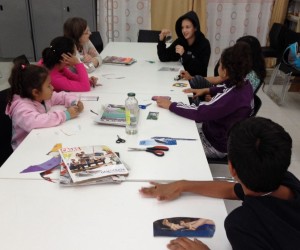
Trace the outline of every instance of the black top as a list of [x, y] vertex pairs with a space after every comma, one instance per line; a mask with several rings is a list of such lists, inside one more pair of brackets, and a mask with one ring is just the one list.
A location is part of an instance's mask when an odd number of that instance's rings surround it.
[[[180, 59], [185, 70], [189, 72], [192, 76], [199, 75], [203, 76], [207, 76], [207, 69], [210, 57], [211, 51], [210, 45], [209, 41], [205, 38], [204, 34], [200, 30], [200, 23], [196, 13], [194, 11], [190, 11], [184, 15], [179, 18], [176, 22], [175, 27], [178, 39], [176, 39], [167, 49], [166, 46], [165, 41], [159, 41], [157, 47], [157, 51], [159, 59], [163, 62], [172, 61], [177, 61]], [[182, 33], [181, 28], [182, 20], [187, 18], [192, 21], [197, 30], [195, 33], [196, 38], [194, 43], [190, 47], [188, 44]], [[175, 50], [176, 45], [180, 45], [183, 46], [185, 51], [181, 57]]]
[[287, 171], [281, 184], [288, 187], [293, 191], [295, 196], [293, 200], [283, 200], [268, 195], [256, 197], [245, 196], [240, 184], [235, 184], [235, 193], [243, 202], [242, 206], [236, 209], [229, 214], [225, 221], [225, 227], [228, 238], [234, 250], [235, 249], [241, 249], [245, 250], [250, 249], [273, 249], [271, 250], [282, 249], [292, 250], [300, 249], [300, 182], [294, 175]]

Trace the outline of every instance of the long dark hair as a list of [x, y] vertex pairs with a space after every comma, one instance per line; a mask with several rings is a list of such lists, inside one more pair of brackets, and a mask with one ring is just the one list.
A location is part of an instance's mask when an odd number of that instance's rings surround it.
[[237, 43], [231, 47], [225, 49], [222, 53], [221, 58], [220, 60], [222, 64], [222, 68], [227, 70], [228, 79], [229, 79], [232, 85], [237, 85], [235, 86], [240, 87], [244, 85], [244, 79], [248, 73], [249, 73], [252, 68], [252, 62], [251, 51], [250, 47], [247, 43], [243, 42], [238, 42], [240, 43]]
[[60, 36], [62, 37], [57, 37], [51, 41], [50, 46], [50, 47], [45, 48], [42, 53], [43, 63], [50, 71], [56, 64], [59, 64], [62, 59], [62, 54], [67, 54], [69, 53], [74, 54], [75, 50], [75, 45], [72, 39], [66, 37]]
[[43, 83], [45, 82], [48, 76], [48, 70], [44, 67], [35, 65], [25, 64], [20, 61], [15, 63], [12, 69], [11, 74], [8, 80], [10, 86], [10, 90], [8, 96], [8, 104], [10, 105], [13, 99], [13, 96], [16, 94], [24, 98], [28, 98], [33, 100], [34, 98], [32, 94], [32, 90], [35, 89], [41, 91]]
[[248, 35], [249, 36], [244, 36], [238, 39], [237, 42], [245, 42], [250, 45], [253, 64], [252, 68], [255, 72], [259, 78], [261, 82], [264, 82], [264, 80], [266, 76], [266, 72], [265, 61], [262, 52], [261, 45], [259, 41], [256, 37]]

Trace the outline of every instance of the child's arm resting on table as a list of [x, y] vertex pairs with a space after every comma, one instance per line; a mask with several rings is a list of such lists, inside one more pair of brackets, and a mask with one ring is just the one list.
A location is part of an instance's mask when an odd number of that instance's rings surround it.
[[237, 200], [238, 198], [234, 191], [234, 187], [235, 183], [233, 183], [222, 181], [188, 181], [182, 180], [166, 184], [162, 184], [154, 182], [149, 182], [154, 186], [150, 187], [144, 187], [139, 190], [141, 194], [146, 197], [156, 198], [159, 200], [173, 200], [179, 197], [183, 192], [188, 192], [210, 197]]

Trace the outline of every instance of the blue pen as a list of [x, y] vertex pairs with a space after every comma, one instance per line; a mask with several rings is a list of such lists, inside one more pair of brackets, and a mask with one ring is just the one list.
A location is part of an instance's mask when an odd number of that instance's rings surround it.
[[140, 109], [145, 109], [153, 103], [148, 103], [150, 104], [140, 105], [139, 106]]

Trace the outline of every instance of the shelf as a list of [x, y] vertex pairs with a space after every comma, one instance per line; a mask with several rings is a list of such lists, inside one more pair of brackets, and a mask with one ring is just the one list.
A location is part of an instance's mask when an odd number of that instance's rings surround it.
[[298, 22], [299, 20], [299, 16], [294, 15], [290, 14], [288, 14], [287, 19], [288, 20], [294, 22]]

